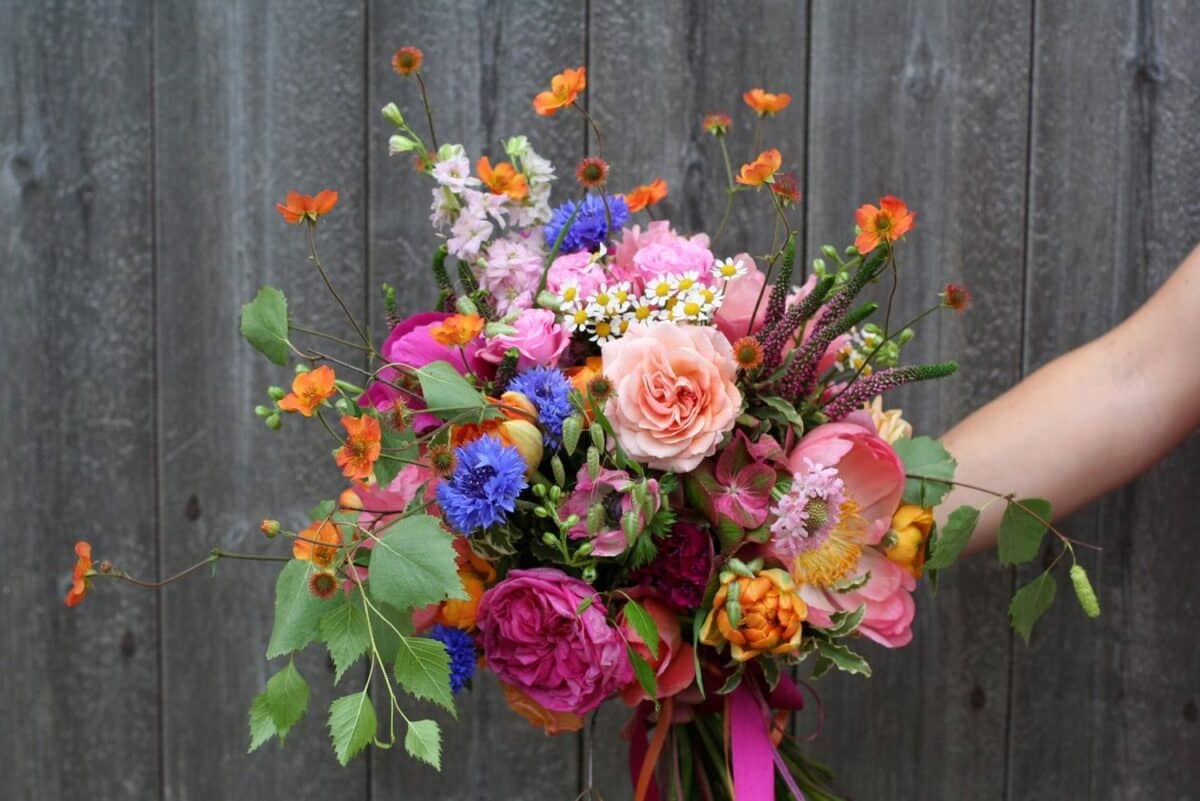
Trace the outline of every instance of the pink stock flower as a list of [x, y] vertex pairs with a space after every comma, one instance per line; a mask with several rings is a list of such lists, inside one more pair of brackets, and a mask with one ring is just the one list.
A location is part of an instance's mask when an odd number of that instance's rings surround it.
[[[579, 470], [575, 489], [563, 504], [561, 516], [578, 515], [581, 521], [569, 530], [569, 536], [578, 540], [589, 537], [586, 521], [589, 509], [596, 504], [602, 504], [606, 510], [606, 518], [600, 530], [592, 537], [593, 555], [600, 557], [609, 557], [621, 555], [629, 545], [621, 523], [621, 517], [634, 508], [634, 501], [629, 491], [633, 483], [627, 472], [619, 470], [601, 469], [593, 481], [586, 466]], [[657, 482], [651, 479], [648, 483], [649, 495], [653, 498], [654, 512], [658, 510], [659, 502]], [[649, 522], [639, 509], [639, 527], [643, 527]]]
[[544, 309], [531, 309], [524, 312], [510, 324], [518, 331], [514, 334], [503, 334], [490, 338], [478, 354], [481, 359], [497, 365], [503, 361], [505, 353], [509, 348], [515, 348], [519, 351], [518, 370], [524, 370], [533, 366], [554, 366], [570, 341], [570, 336], [556, 320], [554, 312]]
[[758, 443], [751, 442], [744, 432], [739, 430], [717, 459], [704, 461], [687, 478], [691, 492], [690, 498], [715, 526], [722, 520], [729, 520], [742, 528], [753, 529], [762, 525], [767, 519], [771, 496], [776, 480], [776, 471], [765, 462], [769, 456], [779, 457], [783, 452], [772, 438], [766, 436]]
[[866, 607], [864, 620], [857, 631], [889, 649], [908, 645], [912, 638], [911, 624], [915, 613], [915, 604], [911, 595], [916, 585], [915, 579], [901, 566], [892, 562], [874, 548], [866, 548], [851, 581], [869, 576], [864, 585], [846, 593], [811, 585], [801, 585], [800, 595], [808, 606], [808, 623], [819, 628], [826, 628], [832, 625], [831, 614], [838, 612], [852, 612], [862, 605]]
[[503, 239], [496, 240], [489, 245], [478, 275], [480, 286], [492, 294], [495, 300], [497, 312], [502, 316], [514, 310], [519, 311], [532, 306], [533, 294], [539, 283], [543, 266], [543, 256], [538, 248], [520, 236], [511, 235]]
[[[512, 571], [483, 595], [478, 610], [477, 622], [486, 663], [502, 682], [515, 686], [547, 710], [587, 714], [634, 677], [620, 632], [608, 622], [605, 608], [593, 587], [552, 567]], [[594, 601], [580, 612], [581, 603], [590, 597]]]
[[[691, 685], [695, 677], [692, 645], [683, 641], [680, 624], [676, 614], [664, 603], [652, 597], [644, 597], [639, 602], [655, 623], [658, 631], [659, 645], [656, 653], [652, 654], [639, 634], [622, 614], [620, 621], [621, 628], [631, 648], [649, 664], [656, 677], [656, 698], [664, 698], [676, 695]], [[620, 693], [625, 703], [632, 707], [644, 700], [651, 700], [636, 678], [621, 688]]]
[[869, 414], [857, 412], [838, 422], [819, 426], [805, 436], [787, 456], [792, 473], [798, 474], [808, 471], [806, 460], [827, 467], [836, 468], [838, 476], [844, 484], [845, 494], [857, 507], [857, 513], [866, 521], [865, 544], [877, 544], [887, 532], [893, 514], [899, 506], [905, 481], [904, 468], [892, 447], [879, 436]]

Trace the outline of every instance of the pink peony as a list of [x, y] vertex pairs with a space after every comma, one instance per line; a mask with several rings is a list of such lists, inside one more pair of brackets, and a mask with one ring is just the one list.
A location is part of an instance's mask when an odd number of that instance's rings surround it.
[[639, 291], [646, 281], [667, 273], [697, 272], [706, 283], [710, 280], [710, 271], [714, 262], [707, 235], [701, 233], [688, 238], [675, 232], [667, 221], [654, 221], [649, 224], [644, 232], [637, 226], [623, 230], [621, 240], [615, 247], [611, 267], [625, 279], [633, 279]]
[[808, 606], [808, 623], [819, 628], [832, 626], [831, 613], [850, 612], [865, 604], [866, 608], [865, 617], [858, 631], [878, 643], [890, 648], [902, 647], [912, 640], [911, 624], [915, 614], [915, 605], [911, 594], [915, 588], [915, 579], [901, 566], [892, 562], [874, 548], [866, 548], [853, 575], [857, 579], [869, 574], [867, 582], [857, 589], [842, 593], [811, 585], [801, 585], [800, 595]]
[[[621, 516], [634, 509], [634, 499], [629, 491], [634, 483], [626, 471], [601, 469], [593, 481], [585, 465], [579, 470], [576, 487], [563, 505], [560, 515], [564, 518], [572, 514], [578, 515], [581, 521], [568, 532], [570, 537], [580, 539], [589, 537], [586, 521], [589, 509], [598, 502], [612, 513], [592, 539], [593, 555], [599, 557], [609, 557], [621, 555], [629, 545], [621, 523]], [[653, 497], [654, 513], [658, 508], [658, 483], [652, 479], [648, 483], [649, 494]], [[639, 529], [649, 522], [639, 509]]]
[[570, 336], [556, 320], [554, 312], [544, 309], [532, 309], [522, 313], [512, 324], [518, 331], [514, 334], [502, 334], [491, 338], [479, 352], [479, 358], [497, 365], [502, 362], [506, 351], [510, 348], [515, 348], [519, 351], [518, 370], [524, 370], [533, 366], [554, 366], [570, 341]]
[[[593, 586], [551, 567], [512, 571], [482, 596], [477, 621], [486, 663], [502, 682], [515, 686], [547, 710], [587, 714], [634, 677], [621, 634], [607, 620], [606, 611]], [[579, 613], [581, 602], [590, 597], [595, 601]]]
[[710, 327], [682, 326], [664, 322], [631, 326], [624, 337], [602, 345], [603, 371], [615, 387], [615, 396], [606, 401], [605, 412], [622, 447], [630, 457], [655, 469], [679, 472], [691, 471], [705, 458], [712, 455], [725, 433], [732, 429], [743, 399], [735, 383], [737, 368], [730, 343], [721, 333]]
[[[631, 648], [648, 663], [655, 673], [657, 698], [664, 698], [676, 695], [691, 685], [695, 677], [693, 658], [693, 647], [683, 641], [679, 620], [670, 607], [655, 598], [645, 597], [638, 602], [654, 621], [658, 630], [659, 642], [657, 653], [652, 655], [639, 634], [622, 614], [621, 628]], [[636, 706], [639, 702], [650, 699], [638, 680], [635, 679], [621, 688], [621, 697], [628, 706]]]
[[836, 468], [838, 477], [843, 481], [847, 497], [857, 505], [859, 514], [867, 523], [866, 544], [877, 544], [889, 529], [892, 516], [900, 504], [905, 478], [902, 463], [890, 445], [879, 436], [868, 413], [856, 412], [839, 422], [820, 425], [801, 439], [787, 457], [793, 474], [807, 472], [806, 459], [823, 466]]

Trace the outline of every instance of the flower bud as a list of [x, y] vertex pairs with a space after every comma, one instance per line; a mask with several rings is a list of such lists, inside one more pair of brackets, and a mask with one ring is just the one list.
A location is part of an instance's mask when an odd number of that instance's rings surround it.
[[389, 102], [380, 110], [383, 117], [398, 127], [405, 127], [405, 121], [401, 112], [397, 105], [393, 102]]
[[280, 386], [272, 385], [267, 390], [268, 394], [272, 399], [277, 401], [286, 396], [287, 392]]
[[273, 413], [273, 411], [271, 408], [264, 405], [256, 405], [254, 409], [254, 413], [258, 416], [265, 417]]
[[310, 372], [311, 368], [307, 364], [303, 363], [297, 363], [295, 366], [294, 371], [296, 374], [300, 374]]
[[456, 300], [455, 306], [458, 313], [464, 315], [475, 317], [479, 317], [479, 310], [475, 303], [467, 296], [459, 296]]
[[553, 533], [549, 532], [545, 532], [542, 537], [542, 541], [545, 545], [552, 546], [556, 546], [559, 544], [558, 540]]
[[501, 322], [493, 322], [485, 325], [484, 330], [485, 336], [490, 339], [499, 336], [514, 336], [518, 334], [518, 329], [511, 325]]
[[279, 430], [282, 424], [282, 423], [279, 413], [273, 413], [265, 418], [264, 422], [267, 427], [272, 430]]
[[268, 519], [264, 519], [259, 526], [261, 531], [267, 538], [273, 538], [279, 534], [281, 530], [281, 525], [278, 520]]
[[500, 402], [505, 408], [501, 411], [510, 416], [518, 412], [530, 420], [535, 421], [538, 419], [537, 407], [533, 404], [527, 396], [522, 393], [515, 391], [506, 391], [500, 397]]
[[345, 511], [361, 511], [364, 507], [361, 499], [357, 492], [352, 489], [346, 489], [339, 495], [338, 502], [339, 509]]
[[526, 420], [506, 420], [501, 426], [504, 439], [517, 449], [527, 465], [526, 476], [531, 476], [541, 462], [544, 452], [543, 438], [540, 429], [532, 423]]
[[839, 261], [839, 257], [836, 248], [831, 245], [827, 244], [822, 246], [821, 251], [826, 257], [834, 261]]
[[390, 136], [388, 142], [389, 156], [397, 155], [417, 149], [418, 145], [413, 139], [399, 134]]
[[579, 514], [571, 514], [563, 521], [563, 525], [567, 528], [572, 528], [577, 525], [580, 521]]
[[561, 299], [553, 293], [545, 290], [538, 294], [536, 302], [537, 306], [558, 312], [561, 308]]

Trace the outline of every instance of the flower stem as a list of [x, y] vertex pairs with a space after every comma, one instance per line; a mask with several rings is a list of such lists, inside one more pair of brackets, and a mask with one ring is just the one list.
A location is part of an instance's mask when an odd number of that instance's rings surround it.
[[368, 352], [373, 353], [373, 348], [369, 338], [361, 327], [343, 299], [334, 287], [318, 255], [316, 245], [314, 230], [315, 225], [311, 220], [308, 224], [308, 235], [310, 247], [310, 257], [321, 276], [327, 288], [342, 309], [352, 327], [362, 340]]
[[426, 86], [419, 71], [414, 73], [419, 85], [426, 118], [430, 133], [430, 137], [433, 151], [436, 153], [439, 148], [436, 135]]

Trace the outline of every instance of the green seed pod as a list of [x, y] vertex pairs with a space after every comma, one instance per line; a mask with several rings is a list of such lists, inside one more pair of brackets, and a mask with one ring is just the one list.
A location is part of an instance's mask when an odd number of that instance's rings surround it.
[[571, 514], [564, 520], [562, 522], [563, 527], [569, 529], [575, 527], [580, 522], [580, 518], [578, 514]]
[[585, 542], [576, 550], [575, 555], [577, 557], [585, 557], [590, 555], [594, 548], [594, 544], [591, 542]]
[[562, 492], [562, 487], [553, 485], [548, 488], [548, 493], [549, 499], [556, 504], [561, 498]]
[[280, 430], [282, 423], [279, 413], [273, 413], [265, 418], [264, 422], [267, 427], [272, 430]]
[[621, 521], [622, 529], [626, 536], [628, 541], [631, 542], [636, 539], [641, 530], [639, 516], [635, 511], [631, 511], [624, 514]]
[[558, 486], [564, 486], [566, 482], [565, 468], [559, 456], [556, 453], [551, 459], [551, 467], [554, 480]]
[[605, 450], [605, 435], [602, 426], [594, 424], [588, 428], [590, 434], [593, 446], [600, 451]]
[[556, 311], [561, 310], [561, 301], [559, 297], [553, 293], [543, 290], [537, 297], [536, 303], [540, 307]]
[[589, 447], [587, 454], [587, 467], [589, 476], [594, 482], [597, 478], [600, 470], [600, 453], [598, 449], [594, 447]]
[[582, 579], [589, 584], [594, 583], [597, 577], [597, 572], [595, 566], [590, 564], [583, 568], [582, 573]]
[[578, 444], [582, 432], [583, 422], [581, 415], [576, 414], [568, 417], [563, 421], [562, 428], [562, 434], [563, 446], [568, 455], [573, 455]]
[[532, 490], [535, 497], [542, 498], [546, 497], [548, 486], [542, 483], [540, 483], [533, 485]]
[[299, 363], [295, 365], [294, 372], [297, 374], [308, 373], [311, 369], [307, 364]]
[[514, 326], [499, 322], [494, 322], [486, 324], [484, 328], [485, 337], [492, 338], [499, 336], [510, 336], [515, 335], [519, 332]]
[[1084, 568], [1078, 564], [1074, 564], [1068, 573], [1079, 603], [1085, 614], [1090, 618], [1100, 617], [1101, 611], [1098, 598]]
[[479, 312], [478, 308], [472, 300], [464, 295], [457, 298], [455, 306], [458, 313], [465, 315], [478, 316]]
[[554, 546], [558, 545], [558, 540], [556, 536], [550, 532], [545, 532], [542, 537], [543, 543], [549, 546]]
[[602, 504], [597, 503], [589, 507], [587, 514], [587, 529], [589, 536], [594, 536], [599, 533], [605, 522], [606, 518], [606, 510]]
[[543, 507], [539, 506], [533, 509], [533, 513], [536, 517], [543, 518], [543, 519], [549, 517], [549, 513], [547, 509]]

